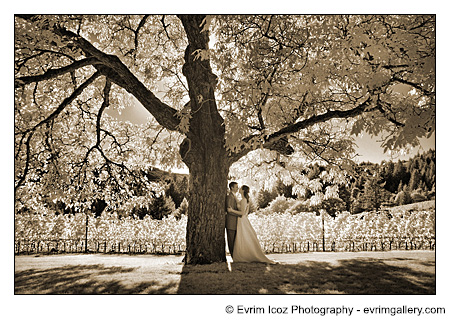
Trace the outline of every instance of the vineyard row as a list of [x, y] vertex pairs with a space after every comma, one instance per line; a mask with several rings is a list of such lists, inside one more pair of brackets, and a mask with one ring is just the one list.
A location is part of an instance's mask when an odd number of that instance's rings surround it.
[[[300, 213], [296, 215], [285, 213], [275, 213], [271, 214], [255, 213], [249, 215], [249, 219], [258, 235], [261, 244], [266, 253], [292, 253], [318, 251], [372, 251], [431, 249], [435, 249], [435, 211], [420, 211], [402, 212], [386, 215], [373, 212], [356, 215], [344, 213], [335, 218], [325, 215], [317, 215], [313, 213]], [[185, 248], [186, 227], [187, 217], [183, 215], [181, 219], [170, 216], [161, 220], [155, 220], [148, 217], [142, 220], [127, 219], [119, 219], [114, 215], [106, 215], [96, 218], [82, 214], [77, 214], [73, 216], [28, 214], [15, 216], [15, 253], [78, 253], [82, 252], [115, 253], [167, 253], [174, 254], [183, 252]]]

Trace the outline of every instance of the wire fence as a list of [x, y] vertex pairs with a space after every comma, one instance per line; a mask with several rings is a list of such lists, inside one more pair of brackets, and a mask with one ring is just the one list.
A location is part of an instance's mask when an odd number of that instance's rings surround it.
[[436, 244], [435, 238], [419, 237], [389, 238], [372, 238], [350, 238], [343, 240], [336, 240], [323, 242], [322, 238], [315, 240], [308, 240], [296, 242], [265, 244], [263, 247], [266, 253], [290, 253], [313, 252], [347, 252], [370, 251], [381, 251], [404, 250], [435, 250]]
[[49, 253], [117, 253], [150, 254], [179, 254], [185, 251], [185, 244], [163, 244], [136, 242], [131, 243], [127, 242], [87, 241], [87, 247], [84, 239], [77, 240], [69, 239], [62, 239], [60, 240], [20, 240], [15, 242], [15, 254], [26, 254]]
[[[413, 237], [391, 238], [365, 237], [363, 238], [349, 238], [341, 240], [335, 240], [325, 241], [325, 246], [322, 238], [315, 240], [302, 240], [294, 242], [262, 243], [262, 247], [265, 253], [293, 253], [316, 252], [346, 252], [369, 251], [415, 250], [435, 250], [436, 244], [435, 237]], [[59, 240], [17, 240], [15, 243], [15, 254], [61, 253], [117, 253], [140, 254], [181, 254], [185, 252], [186, 247], [184, 243], [176, 244], [172, 244], [145, 242], [118, 242], [98, 241], [88, 240], [87, 245], [85, 240], [61, 239]]]

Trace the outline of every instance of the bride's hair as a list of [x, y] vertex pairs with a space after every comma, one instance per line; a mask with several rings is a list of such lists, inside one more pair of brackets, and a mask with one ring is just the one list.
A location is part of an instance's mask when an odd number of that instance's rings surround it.
[[244, 185], [242, 187], [244, 197], [248, 200], [246, 201], [249, 202], [250, 200], [249, 194], [250, 188], [248, 186]]

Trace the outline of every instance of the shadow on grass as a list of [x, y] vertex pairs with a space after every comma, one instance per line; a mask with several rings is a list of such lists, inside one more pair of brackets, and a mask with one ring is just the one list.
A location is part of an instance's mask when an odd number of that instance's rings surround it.
[[76, 265], [53, 267], [40, 270], [32, 269], [15, 272], [15, 294], [186, 294], [244, 294], [343, 294], [366, 295], [427, 295], [436, 293], [435, 261], [416, 258], [388, 258], [378, 259], [365, 257], [361, 258], [342, 259], [329, 262], [308, 260], [297, 263], [268, 265], [256, 263], [221, 263], [193, 266], [177, 264], [162, 266], [156, 270], [146, 267], [108, 267], [102, 264], [86, 265]]
[[[238, 263], [195, 266], [184, 266], [182, 271], [178, 294], [353, 294], [374, 295], [381, 294], [390, 295], [403, 294], [407, 295], [418, 294], [435, 294], [435, 279], [434, 262], [427, 262], [426, 266], [433, 267], [422, 272], [424, 263], [420, 260], [396, 259], [387, 259], [381, 260], [364, 258], [343, 260], [335, 263], [308, 261], [295, 264], [280, 264], [270, 265], [251, 263]], [[402, 266], [394, 265], [396, 262], [404, 264]]]
[[[165, 286], [161, 286], [158, 282], [152, 281], [124, 284], [121, 276], [134, 271], [137, 268], [113, 267], [106, 267], [100, 264], [94, 265], [83, 265], [69, 266], [40, 270], [31, 269], [15, 273], [15, 294], [137, 294], [141, 293], [152, 294], [165, 294], [168, 290], [173, 289], [176, 284], [169, 284]], [[116, 277], [119, 279], [107, 279], [112, 277]]]

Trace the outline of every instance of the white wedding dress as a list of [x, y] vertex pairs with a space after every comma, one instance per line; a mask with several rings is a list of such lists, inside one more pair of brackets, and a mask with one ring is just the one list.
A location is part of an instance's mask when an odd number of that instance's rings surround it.
[[233, 262], [256, 262], [269, 263], [274, 264], [275, 262], [267, 258], [262, 250], [256, 233], [248, 219], [247, 214], [248, 216], [249, 207], [246, 199], [242, 199], [239, 204], [239, 210], [245, 211], [242, 217], [238, 217], [236, 235], [233, 253]]

